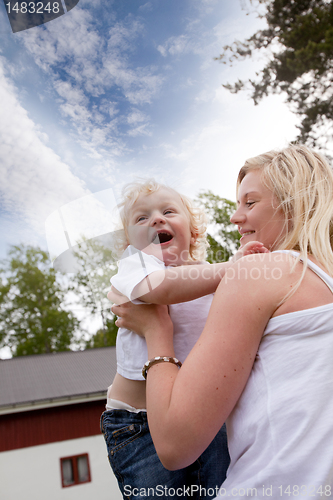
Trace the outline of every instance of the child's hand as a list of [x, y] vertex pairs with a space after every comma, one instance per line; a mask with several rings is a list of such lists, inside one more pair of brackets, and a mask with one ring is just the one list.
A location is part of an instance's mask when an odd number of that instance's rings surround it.
[[253, 241], [247, 243], [236, 252], [236, 253], [230, 260], [234, 262], [247, 255], [253, 254], [256, 253], [269, 253], [269, 250], [265, 247], [264, 247], [263, 243], [257, 241]]

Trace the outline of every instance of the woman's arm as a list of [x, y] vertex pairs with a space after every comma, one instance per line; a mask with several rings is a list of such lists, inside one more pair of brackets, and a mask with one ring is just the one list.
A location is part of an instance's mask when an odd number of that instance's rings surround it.
[[[169, 363], [160, 363], [149, 368], [147, 379], [147, 407], [149, 424], [153, 440], [158, 454], [164, 466], [170, 469], [182, 468], [192, 463], [208, 446], [234, 407], [247, 382], [265, 326], [280, 302], [298, 276], [291, 275], [289, 262], [276, 262], [268, 256], [254, 256], [243, 259], [231, 267], [217, 289], [206, 325], [202, 334], [180, 370], [176, 366]], [[121, 307], [113, 312], [122, 316], [117, 325], [142, 330], [147, 341], [149, 358], [174, 355], [173, 347], [172, 328], [166, 318], [164, 309], [158, 308], [154, 316], [149, 316], [149, 307], [140, 313], [127, 315], [126, 310]], [[278, 266], [281, 270], [281, 279], [276, 280]], [[128, 316], [132, 316], [128, 324]]]

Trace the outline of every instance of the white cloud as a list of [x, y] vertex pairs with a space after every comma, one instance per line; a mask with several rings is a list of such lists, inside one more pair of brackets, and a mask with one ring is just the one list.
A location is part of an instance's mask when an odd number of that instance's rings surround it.
[[54, 86], [58, 94], [65, 99], [66, 99], [72, 103], [87, 104], [88, 100], [83, 91], [79, 88], [73, 86], [70, 82], [61, 80], [54, 80]]
[[133, 128], [128, 131], [128, 135], [132, 137], [141, 136], [139, 135], [151, 136], [152, 134], [150, 130], [148, 130], [147, 125], [148, 124], [144, 124]]
[[[41, 30], [31, 30], [21, 36], [22, 43], [33, 56], [37, 64], [49, 75], [48, 80], [53, 86], [59, 97], [59, 109], [63, 116], [71, 121], [76, 131], [76, 139], [97, 157], [101, 152], [97, 150], [93, 153], [94, 149], [103, 145], [112, 157], [115, 144], [118, 150], [123, 148], [118, 119], [110, 124], [110, 117], [117, 113], [114, 106], [106, 107], [109, 92], [113, 89], [120, 89], [128, 104], [141, 105], [151, 103], [158, 93], [163, 82], [163, 77], [155, 72], [157, 68], [141, 67], [129, 62], [129, 56], [136, 48], [136, 42], [145, 29], [140, 22], [132, 18], [112, 24], [106, 36], [99, 33], [93, 18], [89, 11], [78, 6], [68, 14], [46, 25]], [[99, 128], [99, 138], [103, 137], [103, 141], [93, 139], [95, 126]], [[127, 111], [123, 112], [122, 126], [131, 125], [130, 121], [126, 120]], [[136, 135], [141, 132], [134, 132], [131, 126], [129, 132]]]
[[151, 2], [148, 2], [143, 5], [142, 4], [139, 8], [139, 11], [149, 11], [153, 10], [153, 7]]
[[134, 137], [141, 135], [145, 135], [148, 136], [153, 135], [149, 129], [149, 119], [146, 114], [145, 114], [138, 109], [133, 108], [131, 113], [127, 117], [127, 122], [131, 127], [128, 133], [129, 136]]
[[157, 49], [161, 54], [164, 57], [168, 56], [167, 55], [167, 49], [161, 45], [159, 45], [158, 44]]
[[4, 67], [6, 60], [1, 56], [0, 61], [0, 99], [2, 103], [0, 118], [0, 151], [1, 195], [3, 209], [24, 218], [32, 228], [40, 234], [44, 233], [44, 221], [48, 214], [60, 205], [83, 195], [88, 192], [82, 181], [73, 175], [67, 165], [46, 144], [46, 135], [39, 130], [20, 103], [17, 96], [17, 91], [10, 79], [5, 74]]
[[127, 120], [129, 124], [136, 124], [141, 122], [145, 122], [147, 120], [147, 116], [139, 110], [137, 109], [133, 109], [131, 113], [128, 115]]
[[172, 55], [175, 55], [190, 52], [194, 50], [194, 43], [193, 45], [194, 40], [189, 37], [189, 35], [182, 35], [175, 37], [176, 36], [171, 37], [165, 42], [164, 46], [159, 46], [158, 49], [164, 57], [168, 53]]
[[29, 30], [21, 34], [18, 34], [28, 51], [33, 55], [37, 64], [45, 70], [50, 72], [53, 65], [69, 61], [74, 61], [81, 64], [83, 69], [90, 60], [94, 60], [99, 52], [100, 40], [98, 33], [91, 29], [92, 17], [88, 11], [84, 10], [77, 6], [70, 13], [44, 25], [43, 29], [33, 30]]

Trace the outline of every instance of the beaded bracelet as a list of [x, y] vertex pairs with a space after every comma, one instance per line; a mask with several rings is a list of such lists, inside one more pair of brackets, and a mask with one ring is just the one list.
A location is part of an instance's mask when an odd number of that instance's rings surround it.
[[183, 364], [177, 359], [178, 358], [165, 356], [165, 357], [158, 356], [154, 358], [153, 358], [145, 363], [142, 370], [142, 374], [145, 380], [146, 378], [147, 380], [147, 373], [149, 369], [150, 368], [154, 365], [163, 362], [169, 362], [176, 365], [180, 368]]

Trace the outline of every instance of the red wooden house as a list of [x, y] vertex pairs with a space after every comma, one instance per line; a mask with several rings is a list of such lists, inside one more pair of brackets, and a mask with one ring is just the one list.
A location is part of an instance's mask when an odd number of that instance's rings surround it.
[[32, 498], [36, 500], [71, 498], [109, 500], [122, 499], [116, 480], [109, 466], [104, 439], [100, 432], [99, 423], [100, 415], [104, 411], [107, 387], [111, 384], [116, 371], [115, 346], [76, 352], [66, 352], [54, 354], [19, 357], [0, 361], [0, 454], [1, 500], [16, 500], [20, 498]]

